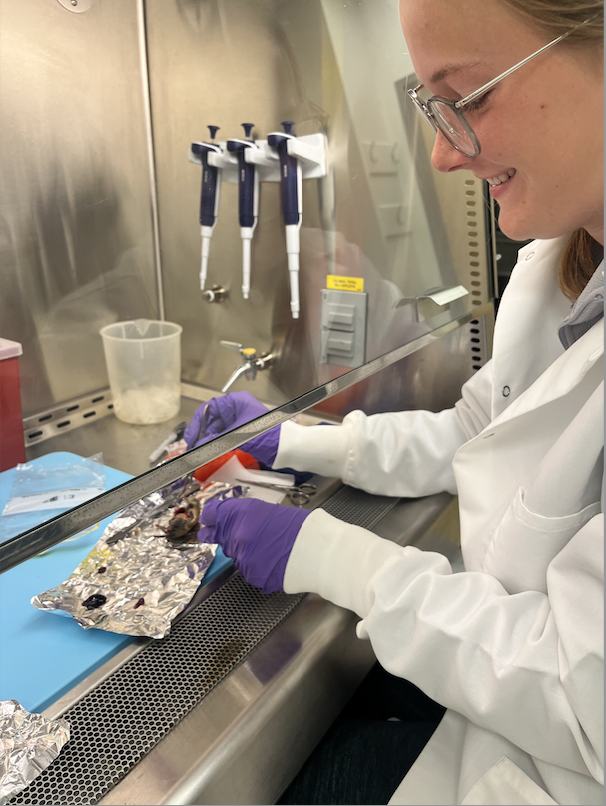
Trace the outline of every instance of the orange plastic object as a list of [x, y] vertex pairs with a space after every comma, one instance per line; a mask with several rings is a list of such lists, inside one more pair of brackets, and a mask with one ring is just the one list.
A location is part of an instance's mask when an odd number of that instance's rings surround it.
[[236, 456], [243, 467], [252, 470], [259, 470], [260, 467], [257, 461], [249, 454], [238, 449], [225, 454], [197, 469], [194, 473], [194, 478], [200, 481], [204, 481], [234, 456]]

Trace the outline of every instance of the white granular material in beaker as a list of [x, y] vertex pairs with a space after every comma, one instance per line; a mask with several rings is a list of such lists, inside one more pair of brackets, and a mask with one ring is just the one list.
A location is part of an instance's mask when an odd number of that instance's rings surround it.
[[180, 391], [165, 387], [151, 387], [144, 389], [132, 389], [114, 397], [114, 410], [118, 418], [126, 422], [134, 424], [151, 424], [160, 423], [170, 419], [176, 415], [180, 408]]

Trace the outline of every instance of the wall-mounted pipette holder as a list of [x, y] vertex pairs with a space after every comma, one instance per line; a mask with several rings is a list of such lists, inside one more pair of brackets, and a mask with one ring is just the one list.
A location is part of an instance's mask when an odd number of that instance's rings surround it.
[[[249, 298], [251, 269], [251, 243], [258, 216], [258, 187], [261, 182], [280, 182], [291, 298], [290, 306], [293, 319], [299, 318], [300, 309], [299, 284], [300, 229], [302, 220], [302, 180], [320, 178], [326, 175], [326, 137], [321, 133], [299, 137], [292, 132], [293, 121], [282, 122], [284, 131], [269, 133], [266, 140], [250, 140], [253, 123], [243, 123], [246, 139], [238, 138], [220, 142], [213, 140], [218, 127], [212, 127], [213, 144], [193, 142], [188, 157], [191, 162], [202, 165], [204, 176], [212, 171], [224, 181], [239, 184], [239, 214], [243, 251], [243, 275], [242, 292], [245, 299]], [[201, 272], [201, 288], [204, 289], [210, 234], [203, 228], [203, 268]]]
[[[326, 175], [326, 139], [322, 133], [318, 133], [289, 139], [287, 145], [288, 154], [298, 159], [301, 166], [303, 179], [309, 179], [320, 178]], [[279, 182], [281, 178], [280, 173], [280, 163], [277, 149], [269, 146], [266, 140], [256, 140], [253, 147], [245, 150], [245, 159], [247, 163], [256, 165], [258, 169], [260, 182]], [[238, 183], [238, 158], [231, 153], [227, 151], [226, 141], [219, 141], [215, 144], [221, 148], [221, 153], [215, 152], [208, 154], [208, 161], [210, 165], [223, 170], [222, 176], [223, 182]], [[190, 162], [201, 164], [201, 157], [190, 149], [188, 157]]]

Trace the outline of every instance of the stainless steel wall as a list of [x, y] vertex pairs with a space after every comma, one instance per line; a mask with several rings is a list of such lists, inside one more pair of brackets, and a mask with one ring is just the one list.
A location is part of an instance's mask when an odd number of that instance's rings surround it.
[[[183, 380], [219, 390], [240, 359], [219, 347], [221, 338], [280, 353], [278, 364], [251, 384], [242, 379], [233, 389], [245, 389], [277, 405], [348, 370], [320, 363], [319, 300], [328, 273], [363, 277], [369, 300], [367, 360], [381, 354], [485, 303], [492, 296], [481, 183], [464, 175], [439, 176], [429, 166], [430, 142], [403, 100], [406, 82], [415, 80], [398, 25], [396, 0], [357, 4], [323, 0], [84, 0], [89, 10], [73, 14], [58, 0], [0, 0], [0, 46], [2, 279], [0, 334], [22, 342], [23, 404], [27, 415], [107, 385], [99, 328], [109, 322], [141, 316], [157, 317], [161, 309], [155, 278], [152, 204], [145, 116], [147, 100], [142, 71], [137, 9], [144, 9], [159, 212], [162, 279], [167, 318], [183, 325]], [[304, 182], [301, 270], [302, 317], [296, 322], [290, 318], [284, 237], [277, 184], [262, 185], [259, 226], [255, 232], [251, 299], [241, 299], [241, 254], [235, 185], [224, 185], [219, 220], [212, 243], [208, 285], [218, 281], [231, 291], [223, 305], [204, 303], [198, 285], [200, 237], [198, 222], [200, 169], [186, 160], [190, 142], [206, 138], [207, 124], [221, 125], [220, 137], [238, 136], [242, 120], [253, 121], [261, 138], [285, 119], [296, 120], [298, 134], [324, 131], [329, 145], [329, 176]], [[431, 349], [432, 358], [406, 359], [411, 371], [390, 370], [331, 408], [337, 416], [355, 404], [368, 409], [450, 404], [471, 372], [467, 330]], [[395, 307], [397, 302], [434, 287], [463, 283], [471, 293], [429, 322], [416, 323], [413, 306]], [[440, 365], [448, 365], [449, 383], [437, 389]]]
[[96, 0], [86, 13], [72, 13], [55, 0], [0, 0], [0, 174], [3, 191], [0, 203], [0, 258], [1, 264], [0, 335], [24, 343], [21, 362], [23, 414], [38, 412], [62, 401], [108, 385], [99, 328], [111, 322], [134, 317], [157, 317], [158, 301], [154, 263], [147, 151], [135, 0]]
[[[368, 299], [367, 359], [373, 358], [486, 301], [490, 295], [481, 182], [461, 176], [438, 177], [429, 165], [429, 143], [401, 100], [412, 68], [399, 27], [396, 0], [344, 4], [341, 0], [146, 0], [149, 64], [160, 217], [160, 236], [167, 317], [184, 326], [183, 380], [220, 389], [241, 359], [218, 345], [222, 338], [281, 355], [277, 365], [251, 383], [242, 378], [232, 389], [248, 389], [262, 399], [280, 403], [343, 373], [347, 368], [320, 364], [320, 295], [328, 273], [364, 278]], [[258, 138], [279, 128], [283, 119], [295, 120], [298, 135], [324, 131], [329, 145], [329, 174], [325, 179], [304, 181], [301, 239], [301, 319], [292, 321], [288, 304], [288, 278], [278, 185], [268, 183], [261, 186], [260, 217], [253, 244], [252, 290], [248, 302], [241, 297], [241, 248], [237, 212], [237, 186], [223, 184], [219, 220], [212, 239], [207, 286], [217, 283], [229, 289], [229, 299], [220, 305], [203, 302], [198, 285], [200, 236], [197, 218], [201, 169], [186, 160], [191, 141], [207, 139], [207, 124], [220, 125], [219, 139], [241, 136], [241, 121], [252, 121]], [[433, 288], [461, 284], [473, 293], [430, 322], [416, 323], [413, 305], [395, 309], [397, 301]], [[460, 367], [465, 378], [472, 371], [464, 360]]]

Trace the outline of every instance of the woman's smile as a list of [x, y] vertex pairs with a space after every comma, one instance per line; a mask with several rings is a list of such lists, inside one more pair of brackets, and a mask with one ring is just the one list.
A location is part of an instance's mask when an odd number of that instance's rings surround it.
[[[481, 97], [482, 105], [472, 102], [463, 109], [482, 149], [477, 157], [468, 157], [453, 147], [441, 133], [437, 134], [432, 154], [433, 167], [445, 173], [466, 169], [489, 183], [490, 196], [499, 203], [499, 226], [511, 239], [552, 238], [583, 226], [600, 242], [603, 237], [603, 147], [601, 137], [603, 109], [601, 66], [593, 53], [561, 43], [507, 77], [489, 93]], [[469, 94], [546, 45], [550, 38], [499, 3], [486, 4], [477, 0], [463, 0], [455, 5], [444, 0], [407, 0], [401, 3], [401, 18], [406, 41], [419, 80], [430, 94], [456, 100]], [[499, 31], [499, 37], [486, 39], [486, 31]], [[584, 89], [580, 105], [579, 87]]]
[[491, 196], [496, 200], [501, 197], [506, 190], [511, 184], [516, 172], [515, 168], [510, 168], [505, 171], [493, 177], [476, 177], [483, 179], [488, 182]]

